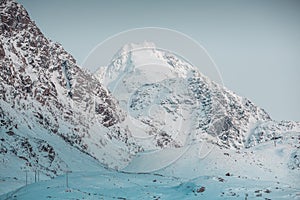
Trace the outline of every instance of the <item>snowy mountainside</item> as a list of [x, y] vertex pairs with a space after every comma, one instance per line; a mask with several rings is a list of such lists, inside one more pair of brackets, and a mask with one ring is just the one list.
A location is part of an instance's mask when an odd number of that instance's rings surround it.
[[[165, 160], [162, 150], [154, 156], [150, 154], [146, 159], [138, 158], [129, 165], [126, 170], [132, 173], [118, 172], [109, 170], [76, 172], [69, 174], [69, 187], [66, 186], [64, 176], [60, 176], [52, 180], [32, 184], [28, 186], [4, 195], [0, 196], [0, 199], [14, 198], [19, 199], [71, 199], [75, 198], [90, 199], [161, 199], [165, 200], [172, 199], [258, 199], [299, 199], [300, 195], [299, 184], [300, 178], [298, 169], [291, 170], [287, 165], [291, 162], [289, 156], [295, 145], [299, 148], [299, 138], [293, 138], [294, 133], [287, 133], [285, 140], [281, 141], [275, 147], [271, 141], [260, 144], [250, 149], [246, 149], [238, 151], [230, 149], [225, 149], [210, 143], [192, 145], [185, 154], [165, 168], [151, 173], [145, 173], [145, 169], [154, 163], [158, 163]], [[206, 154], [205, 149], [214, 148], [207, 156], [203, 157], [198, 154]], [[206, 147], [200, 145], [207, 145]]]
[[[214, 199], [254, 197], [275, 198], [298, 198], [299, 194], [300, 146], [300, 123], [288, 121], [276, 122], [262, 109], [253, 104], [250, 100], [240, 97], [224, 87], [215, 83], [205, 76], [196, 68], [177, 55], [159, 48], [149, 41], [139, 44], [126, 44], [113, 58], [111, 64], [101, 68], [93, 75], [79, 67], [73, 57], [64, 50], [62, 46], [47, 39], [30, 19], [25, 9], [13, 0], [2, 0], [0, 4], [0, 167], [0, 194], [13, 190], [25, 184], [25, 172], [39, 171], [43, 180], [54, 178], [24, 187], [0, 197], [0, 199], [14, 198], [19, 199], [48, 198], [68, 199], [78, 197], [93, 199], [105, 198], [174, 199], [174, 195], [181, 199], [197, 199], [201, 197]], [[64, 188], [65, 177], [59, 176], [67, 170], [72, 171], [70, 188]], [[104, 169], [103, 165], [118, 170]], [[40, 197], [35, 197], [38, 190]], [[78, 184], [72, 185], [72, 180]]]
[[[105, 85], [120, 102], [120, 106], [127, 111], [129, 120], [124, 120], [122, 123], [131, 127], [133, 123], [139, 131], [143, 130], [144, 134], [138, 134], [133, 131], [136, 141], [148, 151], [138, 153], [123, 171], [131, 173], [154, 173], [169, 177], [183, 178], [182, 183], [186, 184], [192, 180], [197, 180], [202, 183], [206, 182], [201, 178], [214, 179], [223, 186], [216, 184], [206, 187], [217, 188], [222, 188], [218, 195], [218, 190], [213, 194], [204, 192], [202, 196], [210, 199], [263, 197], [267, 199], [286, 198], [299, 199], [300, 164], [299, 159], [300, 123], [289, 121], [276, 122], [262, 109], [253, 104], [250, 100], [240, 97], [224, 87], [215, 83], [205, 76], [192, 66], [169, 52], [162, 51], [149, 42], [140, 44], [130, 44], [121, 49], [107, 68], [102, 67], [96, 74], [97, 78]], [[256, 188], [251, 192], [252, 182], [256, 182]], [[242, 181], [240, 186], [231, 184], [236, 181]], [[181, 197], [185, 199], [192, 199], [192, 197]], [[142, 142], [147, 141], [147, 146]], [[268, 187], [264, 188], [265, 183]], [[145, 60], [144, 64], [141, 60]]]
[[[110, 94], [93, 76], [76, 65], [74, 58], [64, 50], [62, 46], [47, 39], [30, 19], [25, 9], [19, 4], [11, 0], [5, 0], [0, 3], [0, 15], [1, 20], [0, 27], [0, 135], [0, 156], [3, 161], [13, 159], [19, 162], [6, 162], [6, 170], [10, 164], [16, 165], [20, 171], [23, 166], [27, 166], [31, 169], [36, 169], [52, 177], [62, 173], [65, 167], [62, 151], [56, 148], [75, 148], [94, 159], [112, 168], [126, 166], [132, 156], [140, 149], [130, 137], [130, 132], [117, 125], [124, 120], [124, 113]], [[57, 146], [52, 138], [58, 136], [62, 141], [61, 146]], [[6, 173], [1, 164], [1, 178]]]
[[[262, 109], [253, 104], [250, 100], [240, 97], [222, 86], [215, 83], [205, 76], [200, 73], [198, 69], [173, 53], [160, 49], [150, 42], [135, 44], [127, 44], [113, 57], [111, 63], [106, 67], [100, 67], [95, 74], [99, 81], [109, 89], [114, 97], [119, 100], [121, 107], [126, 110], [131, 122], [129, 126], [131, 128], [133, 123], [147, 140], [152, 140], [151, 145], [146, 146], [140, 138], [140, 135], [134, 135], [139, 142], [148, 150], [159, 149], [167, 147], [180, 147], [200, 141], [204, 139], [211, 141], [227, 148], [241, 149], [249, 146], [253, 138], [261, 139], [255, 136], [256, 132], [252, 133], [252, 130], [259, 129], [265, 123], [272, 123], [277, 127], [277, 131], [291, 130], [289, 126], [273, 121], [267, 113]], [[295, 123], [296, 128], [300, 125]], [[124, 120], [123, 124], [128, 121]]]

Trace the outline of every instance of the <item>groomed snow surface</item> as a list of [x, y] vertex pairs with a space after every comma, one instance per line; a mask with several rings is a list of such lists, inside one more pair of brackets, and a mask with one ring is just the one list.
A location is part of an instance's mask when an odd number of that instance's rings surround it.
[[[151, 171], [153, 164], [165, 159], [166, 152], [162, 151], [156, 151], [154, 156], [148, 156], [147, 153], [142, 153], [135, 159], [121, 172], [105, 169], [99, 166], [99, 170], [95, 170], [89, 167], [90, 171], [75, 171], [68, 174], [68, 188], [66, 184], [66, 174], [51, 180], [42, 181], [25, 186], [7, 194], [2, 195], [0, 199], [118, 199], [255, 199], [300, 199], [300, 186], [299, 188], [300, 177], [299, 168], [291, 168], [292, 162], [291, 157], [294, 153], [295, 147], [299, 148], [298, 138], [293, 136], [296, 133], [287, 133], [286, 138], [278, 141], [276, 145], [271, 141], [240, 151], [224, 149], [218, 147], [214, 144], [206, 143], [201, 143], [190, 146], [180, 158], [170, 163], [162, 169]], [[143, 167], [149, 165], [148, 169]]]

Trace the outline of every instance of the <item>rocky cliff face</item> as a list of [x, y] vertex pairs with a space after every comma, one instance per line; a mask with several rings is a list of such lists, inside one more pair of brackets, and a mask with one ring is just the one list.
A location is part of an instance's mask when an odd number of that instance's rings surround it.
[[[127, 110], [132, 119], [139, 122], [133, 122], [143, 129], [147, 139], [152, 141], [153, 146], [148, 149], [158, 149], [168, 147], [180, 147], [204, 140], [207, 140], [226, 148], [240, 149], [251, 146], [252, 144], [274, 139], [276, 134], [280, 134], [288, 130], [292, 131], [297, 129], [300, 125], [295, 122], [286, 123], [273, 121], [267, 113], [262, 109], [253, 104], [250, 100], [239, 96], [222, 86], [215, 83], [199, 72], [199, 70], [181, 58], [169, 52], [159, 49], [153, 43], [146, 42], [139, 44], [130, 44], [126, 45], [113, 57], [112, 61], [107, 67], [103, 67], [98, 70], [95, 75], [101, 83], [105, 85], [119, 101], [122, 108]], [[271, 123], [272, 123], [276, 130], [271, 133], [262, 133], [263, 137], [257, 137], [257, 130], [263, 129], [266, 130], [269, 128], [262, 128]], [[290, 123], [294, 126], [285, 126]]]
[[[89, 73], [78, 67], [73, 57], [64, 50], [62, 46], [47, 39], [29, 17], [25, 9], [18, 3], [8, 0], [3, 0], [0, 5], [0, 81], [0, 153], [5, 156], [11, 154], [19, 158], [24, 165], [39, 167], [46, 173], [55, 174], [62, 170], [59, 163], [63, 162], [50, 141], [45, 140], [45, 135], [57, 135], [69, 145], [73, 146], [99, 160], [104, 164], [113, 167], [123, 165], [128, 161], [128, 156], [135, 153], [139, 149], [129, 137], [130, 132], [119, 127], [118, 123], [123, 121], [125, 115], [107, 90]], [[115, 139], [120, 145], [109, 145]], [[109, 156], [108, 152], [113, 152]]]

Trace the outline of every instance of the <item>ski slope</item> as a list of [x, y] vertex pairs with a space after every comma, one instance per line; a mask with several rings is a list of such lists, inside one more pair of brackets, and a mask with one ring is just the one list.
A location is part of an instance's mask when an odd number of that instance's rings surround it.
[[[240, 151], [225, 149], [209, 143], [203, 144], [195, 144], [191, 146], [183, 152], [169, 150], [163, 151], [156, 151], [148, 154], [144, 152], [140, 154], [122, 171], [117, 171], [100, 168], [96, 171], [75, 171], [69, 174], [68, 178], [69, 186], [67, 189], [65, 175], [60, 176], [52, 180], [43, 181], [29, 185], [11, 193], [1, 196], [0, 199], [14, 198], [17, 199], [54, 199], [161, 199], [165, 200], [172, 199], [251, 199], [255, 198], [260, 199], [300, 199], [300, 189], [299, 185], [300, 177], [300, 168], [290, 168], [293, 162], [292, 158], [295, 152], [295, 147], [299, 149], [299, 137], [294, 137], [296, 133], [288, 133], [284, 140], [278, 141], [275, 147], [274, 142], [268, 142]], [[179, 155], [178, 159], [170, 163], [161, 169], [155, 169], [155, 165], [159, 162], [167, 160], [166, 156], [171, 155]]]

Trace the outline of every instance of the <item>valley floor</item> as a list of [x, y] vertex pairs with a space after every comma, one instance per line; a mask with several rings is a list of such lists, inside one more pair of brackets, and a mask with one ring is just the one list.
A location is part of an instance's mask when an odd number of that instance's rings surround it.
[[299, 188], [294, 188], [287, 184], [275, 182], [252, 179], [246, 179], [233, 176], [202, 176], [189, 180], [179, 178], [162, 176], [157, 174], [134, 174], [111, 172], [104, 173], [94, 172], [77, 172], [69, 175], [69, 188], [66, 187], [66, 179], [64, 175], [50, 181], [43, 181], [21, 188], [14, 192], [1, 196], [1, 199], [92, 199], [181, 199], [251, 199], [255, 198], [262, 199], [300, 199]]
[[[21, 187], [15, 191], [0, 196], [0, 199], [95, 199], [181, 199], [300, 199], [300, 188], [298, 183], [300, 182], [300, 172], [299, 168], [292, 168], [292, 164], [291, 155], [294, 155], [298, 148], [297, 138], [288, 137], [286, 140], [280, 141], [275, 146], [272, 141], [263, 143], [251, 148], [240, 151], [224, 149], [214, 144], [209, 143], [197, 144], [191, 146], [187, 149], [179, 149], [172, 151], [168, 150], [155, 152], [156, 156], [146, 153], [141, 154], [135, 158], [128, 167], [122, 170], [127, 172], [120, 172], [108, 170], [102, 168], [96, 171], [77, 171], [73, 172], [68, 175], [68, 188], [66, 185], [66, 175], [59, 176], [55, 179], [42, 181]], [[159, 162], [167, 159], [165, 158], [169, 155], [169, 162]], [[175, 151], [178, 156], [173, 155]]]

